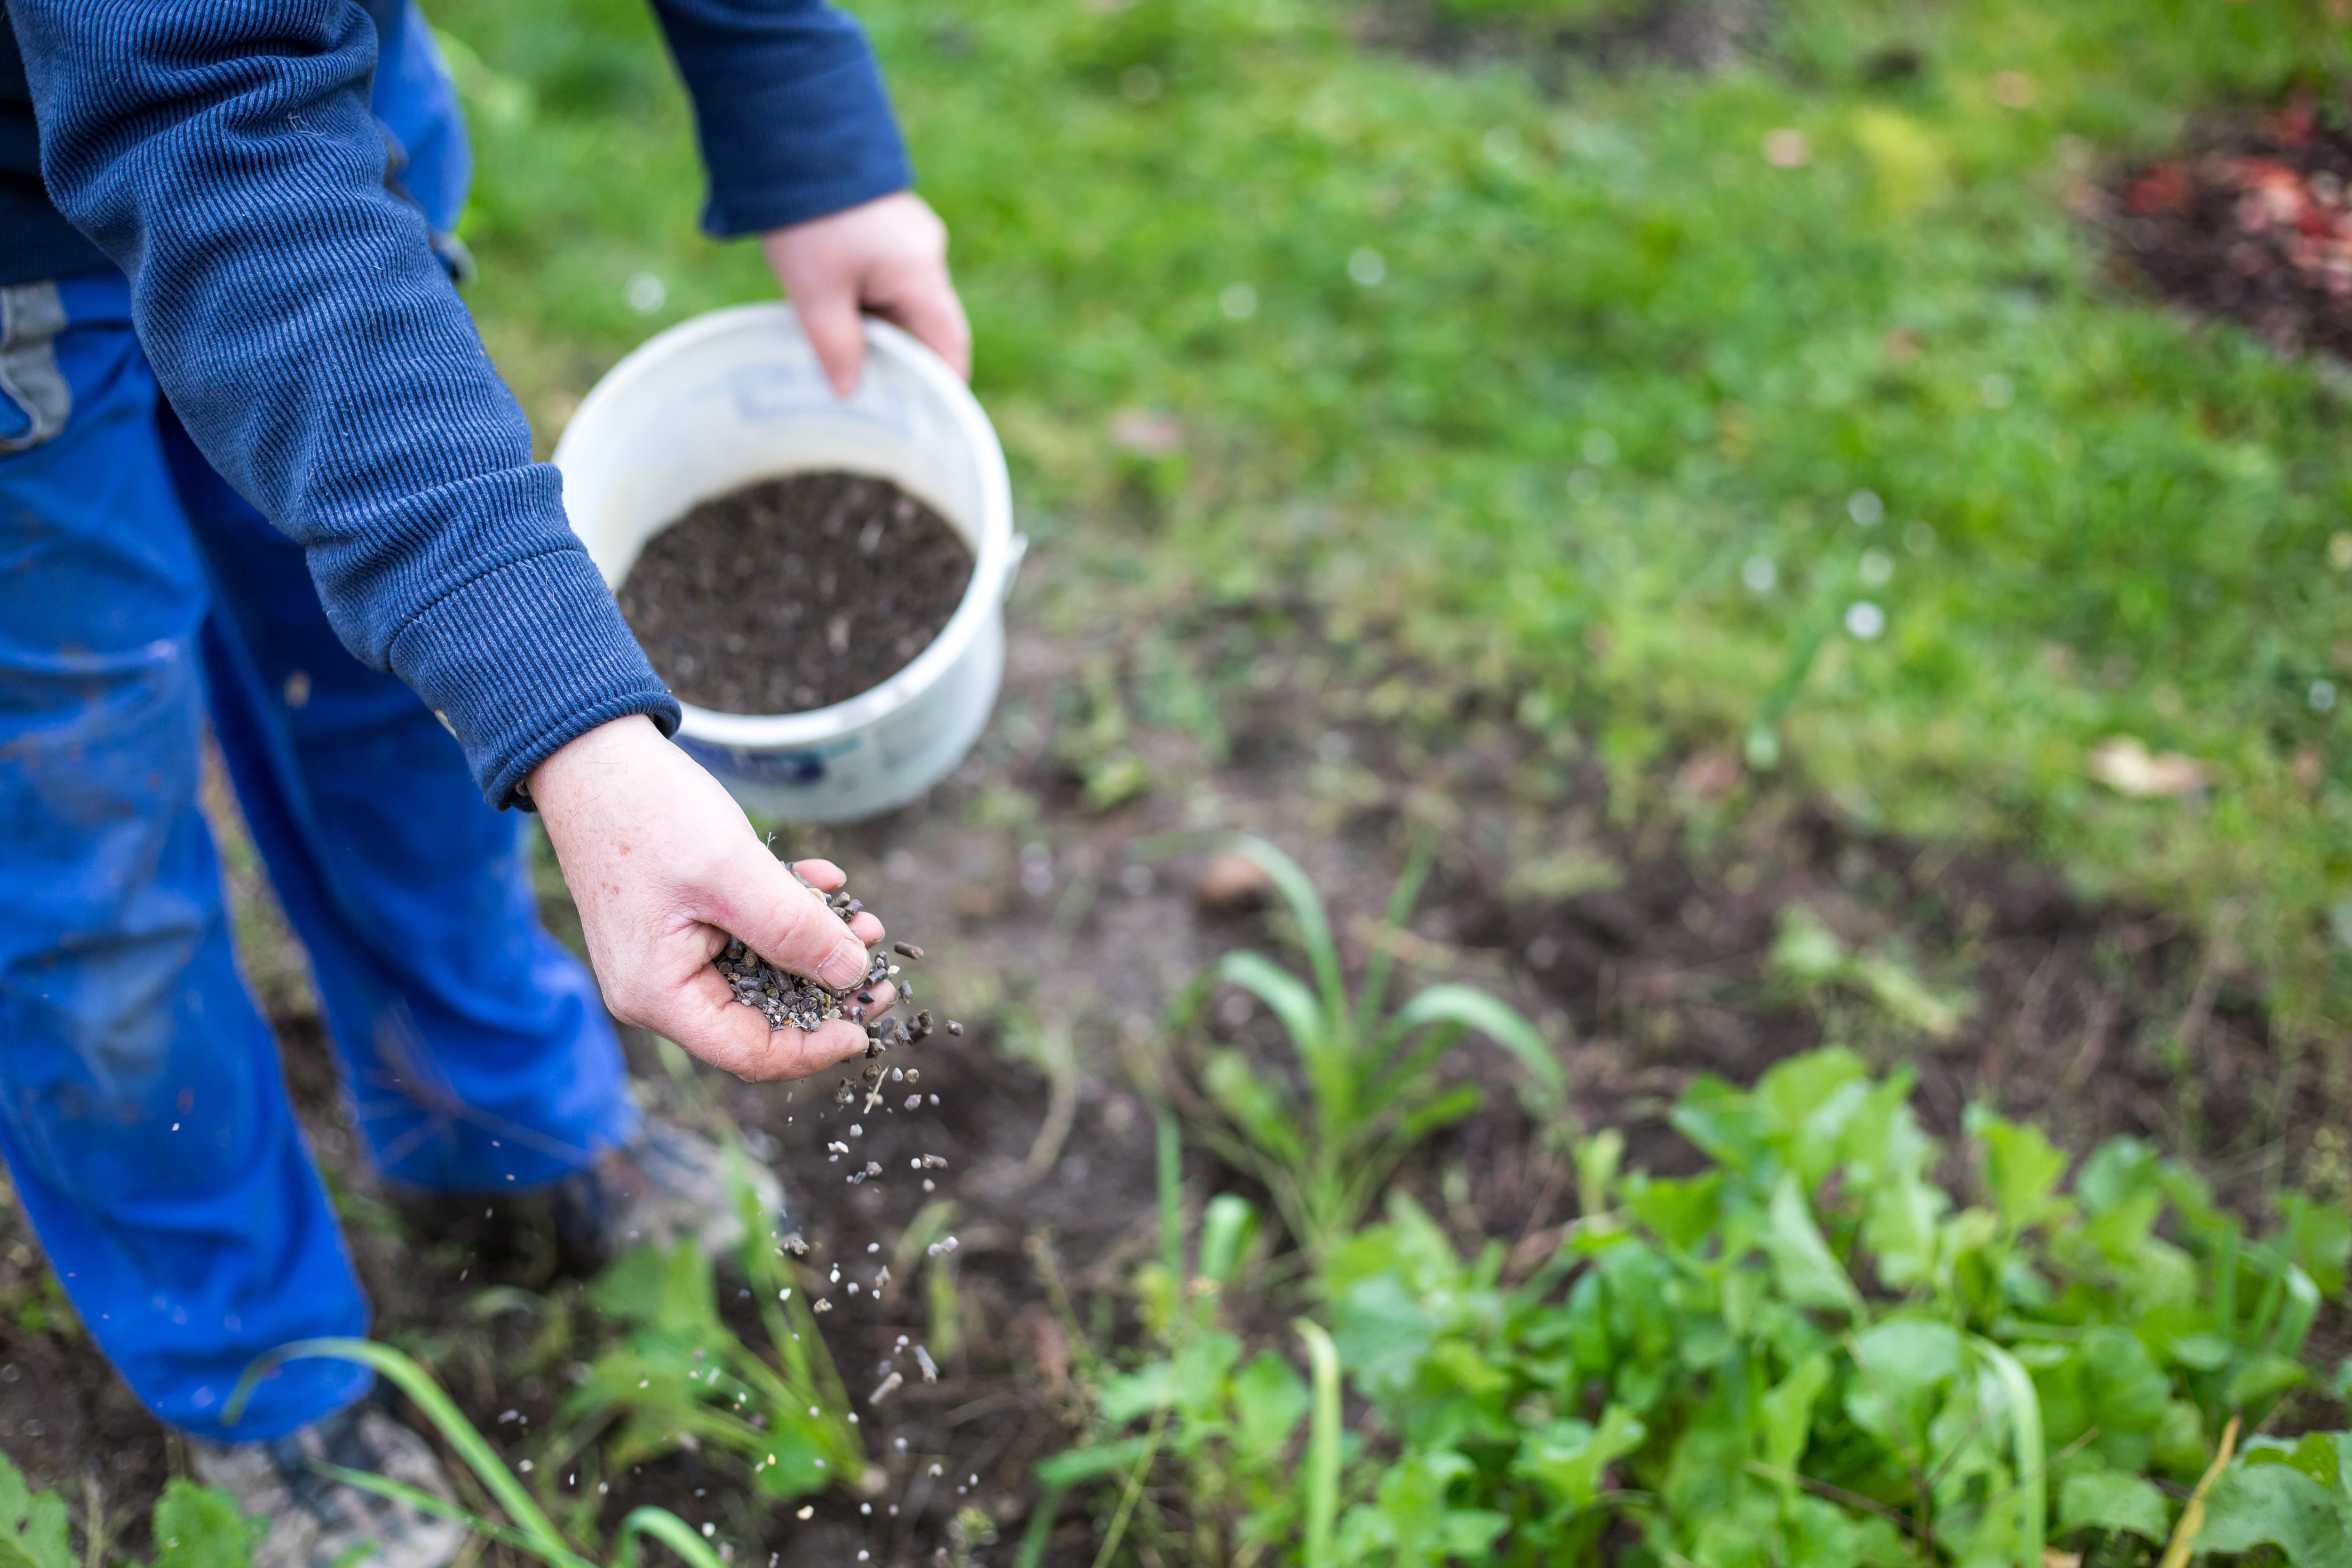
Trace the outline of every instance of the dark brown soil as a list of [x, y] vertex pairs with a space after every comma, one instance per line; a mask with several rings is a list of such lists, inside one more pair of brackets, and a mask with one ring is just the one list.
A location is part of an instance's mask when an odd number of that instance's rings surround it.
[[[957, 1509], [978, 1506], [1005, 1538], [982, 1560], [1005, 1563], [1034, 1498], [1028, 1467], [1076, 1432], [1075, 1367], [1134, 1345], [1130, 1279], [1157, 1247], [1150, 1103], [1190, 1058], [1158, 1025], [1171, 989], [1231, 947], [1282, 951], [1276, 923], [1244, 901], [1196, 898], [1201, 858], [1135, 859], [1138, 841], [1172, 829], [1248, 828], [1282, 844], [1324, 888], [1351, 965], [1417, 831], [1439, 832], [1439, 867], [1399, 952], [1405, 986], [1454, 978], [1494, 989], [1559, 1040], [1578, 1118], [1625, 1130], [1635, 1163], [1685, 1170], [1695, 1157], [1664, 1119], [1674, 1097], [1701, 1071], [1748, 1082], [1772, 1062], [1832, 1037], [1917, 1075], [1930, 1130], [1948, 1140], [1974, 1099], [2041, 1122], [2071, 1149], [2128, 1132], [2192, 1157], [2245, 1207], [2279, 1178], [2346, 1195], [2345, 1084], [2273, 1034], [2254, 998], [2187, 933], [2148, 912], [2085, 900], [2035, 866], [1888, 838], [1744, 771], [1729, 752], [1700, 752], [1636, 797], [1614, 796], [1601, 767], [1362, 649], [1335, 647], [1270, 608], [1255, 620], [1175, 626], [1223, 724], [1200, 735], [1136, 724], [1126, 734], [1154, 788], [1109, 812], [1086, 809], [1087, 701], [1146, 700], [1119, 634], [1080, 644], [1015, 632], [1003, 709], [980, 753], [922, 803], [873, 824], [779, 834], [778, 852], [833, 857], [899, 937], [922, 945], [922, 1005], [968, 1023], [905, 1054], [942, 1104], [860, 1118], [884, 1177], [852, 1186], [823, 1145], [839, 1133], [828, 1079], [786, 1090], [705, 1075], [681, 1085], [633, 1043], [643, 1093], [688, 1119], [725, 1111], [786, 1176], [817, 1269], [887, 1258], [925, 1203], [952, 1200], [961, 1346], [936, 1384], [910, 1383], [863, 1424], [889, 1479], [869, 1515], [845, 1495], [755, 1514], [731, 1469], [684, 1452], [616, 1477], [601, 1521], [651, 1501], [712, 1526], [738, 1565], [939, 1563]], [[542, 1231], [512, 1209], [477, 1231], [413, 1232], [373, 1198], [311, 1021], [284, 1023], [296, 1101], [336, 1185], [382, 1333], [428, 1356], [458, 1401], [512, 1460], [528, 1457], [593, 1344], [592, 1322]], [[146, 1509], [169, 1466], [161, 1434], [110, 1387], [86, 1341], [47, 1328], [9, 1336], [0, 1382], [0, 1449], [69, 1488], [96, 1467], [114, 1507]], [[1544, 1247], [1571, 1194], [1559, 1155], [1528, 1134], [1500, 1053], [1470, 1046], [1447, 1068], [1493, 1085], [1486, 1110], [1425, 1149], [1403, 1178], [1459, 1235]], [[1974, 999], [1948, 1038], [1903, 1033], [1851, 995], [1791, 992], [1768, 961], [1781, 912], [1800, 905], [1857, 948], [1903, 954], [1928, 985]], [[860, 1394], [900, 1333], [932, 1340], [919, 1272], [824, 1320], [834, 1357]], [[1281, 1062], [1274, 1021], [1234, 996], [1208, 1007], [1216, 1037]], [[1277, 1344], [1293, 1302], [1262, 1276], [1234, 1295], [1244, 1324]], [[1091, 1529], [1074, 1504], [1050, 1540], [1049, 1564], [1091, 1562]], [[1189, 1200], [1248, 1186], [1196, 1152], [1187, 1159]], [[16, 1216], [0, 1219], [0, 1257], [26, 1237]], [[908, 1158], [940, 1153], [945, 1171], [910, 1173]]]
[[2346, 191], [2352, 179], [2352, 142], [2339, 112], [2324, 117], [2301, 102], [2281, 111], [2207, 129], [2181, 153], [2127, 171], [2104, 192], [2103, 209], [2122, 250], [2161, 291], [2197, 309], [2242, 322], [2284, 353], [2319, 350], [2340, 358], [2352, 355], [2352, 206]]
[[700, 504], [648, 542], [617, 594], [620, 607], [662, 679], [683, 700], [707, 709], [751, 715], [793, 712], [828, 706], [870, 689], [911, 662], [951, 618], [970, 582], [974, 561], [969, 548], [944, 518], [887, 480], [845, 472], [811, 472], [766, 480]]

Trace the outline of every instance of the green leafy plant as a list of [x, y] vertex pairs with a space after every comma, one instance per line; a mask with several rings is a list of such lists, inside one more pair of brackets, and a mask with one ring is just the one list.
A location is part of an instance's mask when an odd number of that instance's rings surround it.
[[1230, 848], [1265, 871], [1286, 909], [1309, 972], [1306, 981], [1255, 951], [1228, 952], [1178, 999], [1174, 1017], [1179, 1033], [1195, 1032], [1202, 1006], [1219, 984], [1236, 987], [1265, 1005], [1279, 1022], [1295, 1056], [1292, 1076], [1271, 1075], [1238, 1048], [1211, 1048], [1200, 1061], [1199, 1086], [1215, 1114], [1199, 1129], [1202, 1140], [1222, 1157], [1264, 1184], [1292, 1234], [1310, 1255], [1320, 1256], [1352, 1226], [1405, 1155], [1426, 1137], [1475, 1112], [1485, 1099], [1477, 1084], [1440, 1088], [1436, 1067], [1466, 1035], [1476, 1031], [1507, 1050], [1526, 1070], [1522, 1093], [1538, 1119], [1555, 1120], [1567, 1104], [1564, 1075], [1544, 1037], [1509, 1005], [1461, 984], [1434, 984], [1388, 1011], [1395, 948], [1430, 868], [1428, 846], [1418, 847], [1396, 888], [1352, 997], [1323, 902], [1306, 873], [1279, 848], [1243, 836]]
[[[244, 1516], [227, 1493], [178, 1478], [169, 1480], [152, 1514], [152, 1532], [156, 1544], [154, 1568], [248, 1568], [254, 1548], [268, 1527], [266, 1521]], [[71, 1546], [68, 1504], [53, 1490], [34, 1491], [5, 1454], [0, 1454], [0, 1568], [87, 1568]], [[106, 1562], [103, 1523], [94, 1519], [85, 1524], [98, 1537], [87, 1545], [87, 1563]], [[116, 1559], [131, 1568], [135, 1560]]]
[[[1142, 1540], [1159, 1555], [1202, 1563], [1249, 1561], [1272, 1550], [1297, 1548], [1309, 1563], [1322, 1563], [1338, 1503], [1342, 1435], [1337, 1358], [1322, 1328], [1303, 1321], [1297, 1327], [1311, 1349], [1317, 1376], [1312, 1389], [1285, 1357], [1269, 1349], [1246, 1358], [1242, 1339], [1226, 1321], [1226, 1294], [1242, 1280], [1259, 1234], [1259, 1215], [1247, 1201], [1228, 1193], [1209, 1200], [1190, 1247], [1182, 1206], [1175, 1128], [1164, 1122], [1159, 1144], [1162, 1256], [1139, 1267], [1133, 1282], [1150, 1352], [1139, 1366], [1101, 1378], [1095, 1389], [1087, 1441], [1037, 1466], [1045, 1496], [1022, 1546], [1021, 1568], [1034, 1568], [1066, 1494], [1093, 1489], [1110, 1509], [1097, 1561], [1108, 1563], [1139, 1518]], [[1308, 1428], [1303, 1468], [1294, 1479], [1289, 1464], [1302, 1421]], [[1145, 1489], [1177, 1500], [1138, 1512]], [[1165, 1471], [1178, 1482], [1171, 1489], [1150, 1485]]]
[[765, 1356], [738, 1337], [719, 1315], [713, 1266], [689, 1237], [667, 1249], [642, 1247], [611, 1265], [590, 1289], [591, 1303], [623, 1327], [619, 1342], [597, 1356], [558, 1415], [564, 1432], [549, 1469], [602, 1441], [603, 1460], [617, 1468], [691, 1442], [708, 1458], [728, 1454], [742, 1463], [756, 1491], [787, 1499], [862, 1480], [867, 1461], [856, 1426], [847, 1420], [850, 1400], [825, 1348], [803, 1282], [745, 1184], [739, 1184], [737, 1200], [746, 1228], [736, 1253], [758, 1307], [769, 1344]]
[[[1686, 1178], [1620, 1172], [1603, 1138], [1577, 1151], [1584, 1214], [1515, 1279], [1500, 1239], [1468, 1256], [1403, 1194], [1391, 1194], [1385, 1219], [1340, 1239], [1320, 1268], [1334, 1373], [1341, 1367], [1372, 1419], [1310, 1440], [1303, 1469], [1294, 1442], [1307, 1402], [1298, 1377], [1198, 1315], [1219, 1290], [1144, 1290], [1147, 1322], [1171, 1322], [1168, 1300], [1196, 1314], [1168, 1353], [1101, 1387], [1093, 1444], [1060, 1461], [1076, 1468], [1137, 1451], [1132, 1426], [1152, 1419], [1157, 1448], [1194, 1464], [1169, 1512], [1222, 1490], [1271, 1561], [1386, 1565], [1460, 1560], [1810, 1568], [2042, 1564], [2054, 1549], [2113, 1568], [2273, 1552], [2294, 1568], [2340, 1568], [2352, 1527], [2352, 1436], [2269, 1436], [2318, 1376], [2304, 1352], [2323, 1299], [2344, 1292], [2352, 1215], [2290, 1194], [2259, 1234], [2219, 1204], [2197, 1174], [2130, 1140], [2111, 1141], [2073, 1167], [2035, 1129], [1979, 1111], [1965, 1129], [1974, 1202], [1937, 1182], [1944, 1153], [1916, 1125], [1906, 1074], [1876, 1079], [1853, 1054], [1833, 1047], [1780, 1063], [1748, 1091], [1704, 1079], [1684, 1096], [1674, 1120], [1709, 1162]], [[1287, 1493], [1332, 1452], [1342, 1506], [1328, 1536], [1315, 1533]], [[1244, 1445], [1234, 1436], [1256, 1414], [1280, 1438]]]
[[636, 1568], [646, 1539], [666, 1544], [692, 1568], [723, 1568], [722, 1559], [688, 1524], [668, 1510], [646, 1505], [626, 1513], [614, 1535], [610, 1558], [602, 1562], [596, 1546], [577, 1544], [553, 1523], [527, 1488], [422, 1365], [394, 1347], [368, 1340], [324, 1338], [289, 1343], [250, 1367], [226, 1409], [232, 1420], [262, 1374], [286, 1362], [319, 1356], [348, 1361], [369, 1367], [402, 1390], [478, 1479], [507, 1518], [494, 1521], [398, 1480], [317, 1460], [312, 1465], [320, 1473], [436, 1515], [458, 1521], [479, 1536], [559, 1568]]

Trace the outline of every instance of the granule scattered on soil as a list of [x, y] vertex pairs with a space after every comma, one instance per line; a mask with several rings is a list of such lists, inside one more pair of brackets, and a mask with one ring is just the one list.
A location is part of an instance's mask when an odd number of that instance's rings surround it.
[[2300, 104], [2208, 135], [2188, 152], [2134, 168], [2105, 193], [2106, 214], [2122, 248], [2162, 291], [2196, 308], [2239, 321], [2284, 353], [2318, 351], [2352, 358], [2352, 136]]
[[845, 700], [876, 686], [911, 662], [950, 620], [971, 578], [971, 549], [940, 514], [884, 479], [826, 470], [769, 479], [698, 505], [648, 542], [615, 596], [659, 676], [682, 700], [719, 711], [761, 714], [804, 711]]

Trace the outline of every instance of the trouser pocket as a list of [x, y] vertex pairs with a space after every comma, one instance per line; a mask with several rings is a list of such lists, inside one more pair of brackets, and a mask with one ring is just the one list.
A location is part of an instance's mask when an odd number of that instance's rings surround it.
[[47, 444], [63, 429], [71, 412], [72, 393], [57, 360], [56, 341], [68, 323], [58, 287], [51, 280], [0, 287], [0, 454], [21, 452]]

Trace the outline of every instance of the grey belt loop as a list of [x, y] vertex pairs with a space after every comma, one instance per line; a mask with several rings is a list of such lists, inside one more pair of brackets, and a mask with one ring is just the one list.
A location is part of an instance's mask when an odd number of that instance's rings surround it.
[[52, 280], [0, 287], [0, 393], [17, 404], [30, 419], [30, 428], [16, 436], [0, 435], [0, 454], [21, 452], [45, 444], [63, 430], [72, 408], [72, 391], [58, 363], [54, 342], [68, 323], [58, 288]]

